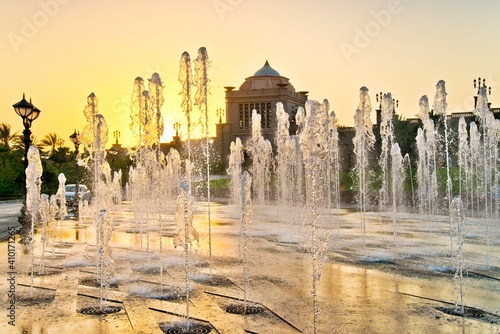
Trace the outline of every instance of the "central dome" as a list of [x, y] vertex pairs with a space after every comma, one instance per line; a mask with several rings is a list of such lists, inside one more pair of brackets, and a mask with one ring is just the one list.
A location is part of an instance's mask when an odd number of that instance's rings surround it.
[[281, 77], [281, 75], [274, 69], [270, 66], [267, 60], [266, 61], [263, 67], [257, 71], [255, 72], [254, 76], [276, 76]]

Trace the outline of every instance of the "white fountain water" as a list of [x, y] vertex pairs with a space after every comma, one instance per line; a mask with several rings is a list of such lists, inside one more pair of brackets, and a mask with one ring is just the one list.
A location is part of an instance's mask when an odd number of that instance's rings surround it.
[[41, 178], [43, 170], [38, 149], [34, 146], [30, 146], [27, 157], [28, 161], [28, 166], [25, 171], [26, 175], [26, 199], [27, 215], [31, 218], [29, 236], [28, 238], [31, 252], [31, 284], [30, 295], [33, 299], [34, 285], [35, 236], [35, 224], [40, 220], [40, 209], [41, 201], [40, 196], [41, 182]]
[[475, 145], [474, 149], [480, 149], [475, 152], [480, 160], [476, 162], [478, 168], [473, 172], [479, 173], [478, 180], [478, 203], [481, 203], [484, 211], [480, 213], [478, 204], [478, 212], [485, 220], [485, 230], [487, 247], [486, 262], [486, 267], [490, 266], [489, 252], [490, 248], [490, 237], [491, 221], [493, 217], [498, 217], [498, 190], [495, 191], [494, 184], [497, 188], [499, 183], [493, 184], [498, 181], [498, 173], [497, 169], [500, 153], [498, 147], [499, 136], [498, 133], [498, 121], [494, 119], [493, 113], [489, 110], [485, 84], [479, 90], [476, 107], [473, 112], [479, 120], [479, 131], [474, 133], [474, 141], [472, 138], [472, 126], [471, 129], [471, 144], [473, 140]]
[[97, 253], [97, 274], [100, 291], [99, 298], [99, 307], [101, 312], [105, 310], [107, 297], [107, 293], [109, 289], [111, 281], [114, 275], [114, 262], [112, 256], [112, 250], [109, 244], [112, 235], [113, 223], [110, 215], [107, 210], [101, 210], [96, 223]]
[[304, 218], [304, 224], [310, 232], [309, 241], [306, 246], [309, 250], [311, 254], [312, 272], [312, 289], [311, 293], [313, 301], [313, 332], [317, 334], [318, 328], [318, 319], [321, 312], [318, 302], [318, 285], [321, 277], [322, 265], [325, 259], [324, 257], [326, 253], [329, 236], [320, 234], [318, 222], [320, 204], [324, 204], [324, 201], [327, 196], [325, 190], [330, 190], [329, 185], [325, 185], [324, 180], [326, 179], [327, 153], [330, 148], [327, 146], [328, 142], [328, 121], [329, 105], [327, 99], [321, 103], [310, 100], [306, 102], [306, 111], [304, 121], [304, 125], [299, 134], [299, 142], [303, 148], [304, 168], [304, 173], [306, 181], [306, 208], [307, 214]]
[[[180, 187], [180, 192], [177, 201], [175, 218], [177, 227], [173, 242], [176, 247], [179, 246], [183, 247], [184, 253], [185, 293], [186, 304], [185, 317], [185, 327], [187, 332], [189, 330], [190, 322], [189, 308], [190, 304], [189, 270], [190, 262], [190, 247], [193, 241], [199, 241], [199, 237], [198, 233], [193, 226], [193, 198], [190, 194], [189, 187], [189, 183], [186, 181], [182, 181]], [[189, 165], [188, 161], [185, 162]]]
[[452, 254], [454, 261], [455, 272], [454, 279], [454, 288], [457, 294], [455, 306], [460, 314], [464, 315], [464, 293], [465, 277], [467, 273], [465, 266], [464, 250], [465, 220], [464, 210], [460, 196], [455, 196], [451, 203], [450, 212], [452, 231], [455, 235], [457, 247]]
[[40, 216], [41, 224], [40, 239], [42, 243], [42, 253], [40, 270], [40, 274], [45, 274], [45, 251], [47, 244], [49, 236], [48, 235], [48, 230], [51, 219], [50, 200], [48, 194], [41, 194], [40, 209]]
[[375, 138], [372, 130], [373, 126], [370, 117], [372, 107], [368, 93], [368, 89], [365, 87], [361, 87], [360, 92], [360, 101], [354, 117], [355, 123], [356, 134], [353, 140], [354, 146], [354, 151], [356, 155], [356, 162], [355, 171], [357, 176], [358, 198], [359, 209], [361, 214], [362, 246], [364, 250], [366, 247], [366, 224], [365, 213], [368, 208], [369, 203], [368, 195], [369, 189], [368, 187], [369, 177], [368, 173], [370, 164], [369, 159], [369, 154], [373, 149]]
[[403, 192], [404, 174], [404, 166], [403, 159], [400, 148], [398, 143], [393, 143], [391, 150], [391, 161], [392, 169], [391, 167], [392, 183], [392, 212], [393, 226], [394, 248], [395, 250], [394, 252], [396, 260], [399, 256], [398, 253], [397, 234], [397, 216], [398, 210], [402, 205]]
[[244, 160], [243, 151], [243, 146], [239, 137], [235, 141], [231, 142], [230, 149], [230, 154], [228, 166], [228, 170], [227, 171], [231, 178], [231, 192], [233, 200], [235, 205], [240, 205], [240, 201], [241, 197], [237, 195], [241, 193], [241, 187], [242, 165]]
[[272, 159], [272, 148], [271, 143], [262, 136], [261, 119], [261, 115], [254, 109], [252, 112], [252, 136], [249, 142], [245, 144], [252, 160], [252, 164], [250, 168], [250, 172], [254, 180], [253, 184], [254, 200], [260, 204], [264, 204], [269, 198], [269, 190], [271, 177]]
[[379, 164], [382, 174], [382, 185], [379, 191], [379, 205], [383, 210], [389, 203], [389, 183], [390, 185], [389, 176], [390, 178], [389, 172], [390, 156], [393, 144], [394, 144], [394, 132], [392, 118], [393, 120], [394, 106], [394, 102], [391, 93], [387, 93], [382, 97], [381, 110], [380, 137], [381, 137], [381, 152], [379, 160]]
[[240, 235], [243, 240], [243, 265], [244, 297], [243, 314], [246, 314], [247, 310], [247, 300], [250, 277], [250, 271], [249, 267], [250, 261], [248, 252], [249, 228], [253, 221], [253, 212], [251, 192], [252, 178], [246, 170], [242, 175], [241, 180], [240, 205], [240, 214], [241, 218], [240, 225]]
[[209, 132], [209, 123], [208, 94], [208, 71], [210, 64], [207, 51], [205, 47], [201, 47], [198, 51], [198, 55], [195, 61], [195, 68], [194, 83], [197, 89], [195, 96], [195, 105], [199, 108], [203, 118], [202, 127], [204, 133], [205, 139], [204, 151], [206, 175], [207, 205], [208, 235], [209, 266], [210, 278], [212, 275], [212, 239], [211, 208], [210, 167], [210, 162], [211, 140]]
[[[446, 116], [448, 107], [446, 97], [445, 81], [441, 80], [436, 85], [436, 91], [433, 108], [437, 115], [439, 116], [438, 121], [438, 129], [440, 130], [438, 137], [438, 152], [443, 152], [441, 148], [444, 148], [444, 164], [446, 167], [446, 199], [448, 203], [447, 208], [450, 209], [452, 198], [452, 183], [450, 173], [449, 137], [448, 122]], [[453, 251], [453, 235], [450, 221], [450, 255]], [[439, 160], [442, 164], [443, 157]], [[444, 141], [444, 146], [440, 143]]]

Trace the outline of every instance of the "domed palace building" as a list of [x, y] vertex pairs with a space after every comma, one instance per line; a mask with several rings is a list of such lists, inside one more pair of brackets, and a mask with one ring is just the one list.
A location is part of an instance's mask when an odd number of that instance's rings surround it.
[[284, 110], [288, 113], [290, 122], [290, 134], [295, 134], [296, 129], [295, 120], [295, 115], [299, 107], [304, 107], [308, 92], [304, 91], [297, 92], [287, 77], [283, 76], [266, 61], [263, 67], [245, 80], [238, 89], [231, 86], [225, 87], [226, 108], [224, 124], [221, 117], [216, 127], [216, 139], [214, 143], [214, 149], [219, 152], [221, 159], [226, 165], [230, 152], [230, 144], [239, 137], [244, 145], [252, 137], [252, 111], [254, 110], [261, 115], [261, 125], [263, 137], [275, 145], [275, 136], [277, 124], [276, 117], [276, 105], [279, 101], [283, 104]]

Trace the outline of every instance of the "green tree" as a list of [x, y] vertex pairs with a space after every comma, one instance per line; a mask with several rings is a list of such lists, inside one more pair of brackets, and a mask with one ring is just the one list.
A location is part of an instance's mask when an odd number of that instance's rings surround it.
[[[25, 149], [24, 134], [20, 134], [14, 138], [13, 145], [12, 149], [23, 152], [25, 151]], [[33, 134], [30, 136], [31, 140], [31, 145], [38, 146], [38, 141], [36, 137]]]
[[43, 151], [49, 154], [53, 154], [58, 148], [61, 148], [65, 141], [61, 138], [55, 133], [48, 133], [40, 142], [40, 146]]
[[12, 133], [11, 130], [11, 124], [1, 123], [0, 126], [0, 150], [4, 150], [5, 151], [10, 152], [15, 139], [18, 135], [18, 132]]

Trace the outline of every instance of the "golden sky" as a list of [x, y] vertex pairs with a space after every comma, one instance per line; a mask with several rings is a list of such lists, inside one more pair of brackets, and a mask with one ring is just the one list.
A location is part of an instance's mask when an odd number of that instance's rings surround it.
[[437, 81], [446, 80], [449, 112], [472, 110], [474, 90], [471, 81], [479, 76], [485, 77], [492, 90], [490, 100], [494, 106], [500, 106], [500, 43], [497, 35], [500, 18], [500, 2], [493, 0], [471, 1], [362, 0], [352, 1], [328, 0], [190, 0], [182, 1], [160, 0], [1, 0], [0, 5], [0, 35], [2, 87], [0, 91], [0, 123], [10, 123], [14, 131], [21, 130], [21, 121], [11, 106], [20, 100], [24, 92], [42, 112], [40, 118], [34, 121], [32, 129], [38, 140], [50, 132], [58, 133], [71, 147], [68, 136], [75, 130], [82, 130], [85, 120], [83, 113], [87, 97], [92, 91], [99, 99], [99, 111], [106, 118], [110, 132], [121, 131], [120, 143], [131, 145], [130, 114], [129, 104], [134, 80], [138, 75], [148, 80], [154, 72], [158, 72], [163, 80], [165, 103], [162, 110], [165, 121], [164, 141], [171, 141], [174, 121], [184, 122], [178, 94], [181, 88], [177, 79], [181, 54], [187, 50], [195, 59], [199, 47], [206, 47], [211, 61], [209, 106], [211, 121], [216, 122], [215, 110], [224, 107], [224, 86], [239, 86], [268, 60], [273, 68], [289, 79], [298, 91], [310, 91], [309, 98], [316, 100], [328, 99], [341, 125], [352, 125], [361, 86], [368, 86], [374, 106], [376, 92], [390, 92], [399, 102], [398, 113], [411, 118], [418, 112], [418, 100], [427, 94], [432, 104]]

